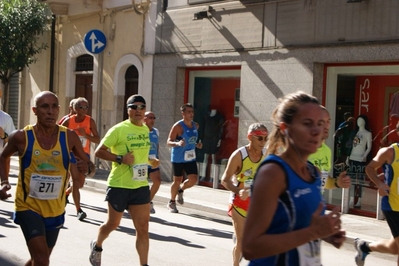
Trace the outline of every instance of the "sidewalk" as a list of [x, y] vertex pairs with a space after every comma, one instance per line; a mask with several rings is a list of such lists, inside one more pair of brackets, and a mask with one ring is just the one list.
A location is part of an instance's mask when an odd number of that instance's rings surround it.
[[[342, 222], [342, 226], [346, 231], [347, 238], [346, 242], [353, 243], [353, 240], [358, 237], [369, 241], [373, 241], [383, 239], [388, 239], [392, 237], [388, 226], [386, 222], [371, 218], [348, 214], [341, 215]], [[227, 215], [227, 209], [229, 197], [229, 192], [225, 190], [215, 189], [196, 185], [185, 192], [184, 202], [185, 200], [184, 206], [187, 207], [221, 215]], [[106, 186], [106, 181], [109, 171], [97, 169], [96, 175], [92, 178], [87, 178], [85, 186], [88, 189], [92, 189], [105, 192]], [[165, 207], [170, 197], [170, 183], [167, 182], [163, 182], [153, 201], [162, 203]], [[11, 170], [18, 170], [18, 156], [13, 156], [11, 160]], [[157, 206], [155, 207], [159, 208], [162, 206]]]

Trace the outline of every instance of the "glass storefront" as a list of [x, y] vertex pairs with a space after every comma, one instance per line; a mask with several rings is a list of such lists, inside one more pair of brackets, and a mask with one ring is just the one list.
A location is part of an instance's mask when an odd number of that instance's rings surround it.
[[326, 66], [326, 91], [325, 104], [331, 115], [332, 120], [329, 138], [326, 143], [333, 150], [333, 168], [330, 174], [336, 177], [344, 170], [351, 178], [351, 188], [345, 190], [337, 189], [325, 191], [324, 195], [328, 204], [341, 206], [344, 213], [350, 213], [372, 217], [383, 218], [379, 208], [379, 199], [378, 192], [375, 186], [369, 179], [365, 173], [365, 167], [376, 154], [379, 149], [399, 141], [399, 137], [396, 128], [399, 121], [399, 97], [399, 93], [399, 67], [396, 63], [391, 65], [349, 66]]
[[196, 149], [196, 154], [199, 172], [199, 184], [215, 188], [223, 188], [220, 184], [220, 180], [226, 166], [228, 159], [233, 151], [237, 148], [238, 139], [239, 109], [240, 69], [220, 69], [218, 70], [188, 70], [188, 101], [194, 104], [194, 119], [199, 125], [199, 140], [203, 145], [203, 149]]

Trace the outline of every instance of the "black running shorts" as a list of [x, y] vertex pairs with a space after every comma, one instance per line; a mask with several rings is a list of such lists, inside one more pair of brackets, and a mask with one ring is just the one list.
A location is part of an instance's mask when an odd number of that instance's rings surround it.
[[116, 188], [112, 187], [108, 187], [106, 192], [106, 196], [105, 200], [108, 201], [115, 211], [119, 212], [123, 212], [123, 211], [128, 209], [130, 205], [139, 205], [146, 204], [150, 202], [150, 193], [149, 186], [144, 186], [146, 187], [141, 187], [136, 189]]
[[399, 235], [399, 212], [393, 211], [383, 211], [384, 214], [386, 218], [386, 220], [390, 228], [392, 234], [394, 238], [398, 237]]
[[191, 161], [193, 162], [181, 163], [172, 163], [174, 176], [179, 177], [183, 176], [183, 171], [188, 175], [194, 174], [197, 175], [198, 173], [197, 165], [196, 161]]

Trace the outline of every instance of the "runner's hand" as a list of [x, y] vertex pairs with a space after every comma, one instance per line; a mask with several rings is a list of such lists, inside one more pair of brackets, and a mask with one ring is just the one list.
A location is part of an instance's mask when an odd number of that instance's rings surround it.
[[122, 162], [123, 164], [132, 165], [134, 164], [135, 158], [133, 154], [133, 150], [132, 152], [129, 152], [124, 155], [122, 159]]
[[151, 168], [155, 168], [159, 167], [160, 162], [159, 159], [155, 158], [150, 158], [149, 161], [149, 166], [150, 164]]
[[11, 185], [9, 184], [4, 184], [1, 186], [0, 193], [0, 200], [5, 200], [10, 197], [11, 197], [11, 194], [7, 193], [7, 191], [11, 189]]
[[245, 189], [241, 189], [239, 192], [239, 195], [241, 200], [245, 200], [249, 197], [250, 193], [250, 188], [243, 188]]
[[313, 234], [314, 239], [321, 238], [326, 238], [339, 232], [341, 228], [341, 222], [340, 218], [339, 207], [334, 208], [329, 214], [323, 215], [324, 203], [320, 203], [316, 211], [312, 215], [312, 219], [309, 228]]

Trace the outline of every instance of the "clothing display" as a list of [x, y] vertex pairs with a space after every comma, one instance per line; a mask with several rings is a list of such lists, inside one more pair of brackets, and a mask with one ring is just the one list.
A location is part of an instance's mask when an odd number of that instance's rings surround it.
[[211, 165], [210, 174], [213, 175], [213, 167], [216, 162], [215, 154], [218, 152], [220, 145], [221, 138], [222, 136], [224, 119], [222, 115], [218, 113], [216, 109], [212, 109], [205, 118], [203, 126], [199, 128], [201, 133], [200, 137], [200, 141], [203, 143], [202, 150], [204, 153], [204, 158], [200, 168], [200, 176], [206, 181], [208, 181], [207, 177], [210, 177], [207, 175], [208, 159], [211, 154]]
[[371, 150], [372, 146], [372, 135], [370, 131], [366, 129], [368, 126], [368, 120], [366, 116], [360, 115], [357, 119], [357, 127], [358, 129], [355, 136], [353, 140], [351, 153], [348, 159], [348, 175], [351, 177], [353, 185], [351, 188], [351, 201], [350, 205], [355, 205], [356, 207], [360, 207], [360, 200], [362, 196], [362, 186], [366, 176], [365, 169], [367, 162], [367, 157]]
[[365, 128], [366, 123], [365, 119], [361, 116], [359, 116], [357, 120], [357, 124], [359, 128], [353, 140], [351, 153], [349, 157], [350, 160], [352, 160], [360, 162], [365, 162], [367, 158], [367, 156], [371, 150], [372, 146], [371, 144], [372, 136], [371, 132], [366, 129]]
[[202, 149], [205, 154], [216, 154], [220, 145], [219, 141], [221, 139], [224, 120], [223, 116], [215, 110], [213, 109], [206, 117], [204, 121], [204, 125], [202, 127], [200, 139], [203, 145]]
[[397, 92], [393, 94], [391, 99], [390, 106], [390, 115], [397, 114], [395, 115], [399, 115], [399, 93]]

